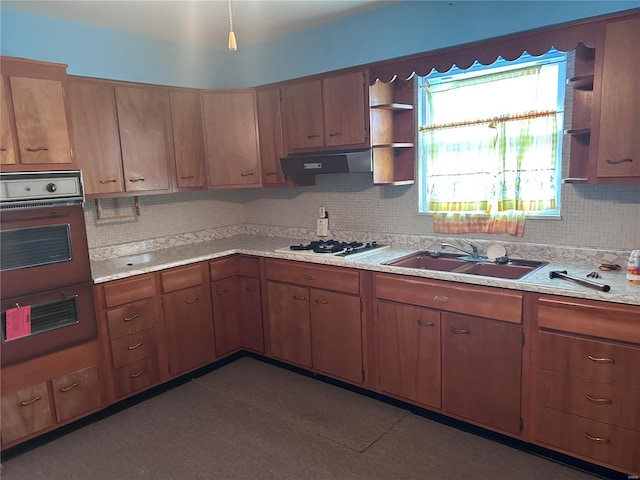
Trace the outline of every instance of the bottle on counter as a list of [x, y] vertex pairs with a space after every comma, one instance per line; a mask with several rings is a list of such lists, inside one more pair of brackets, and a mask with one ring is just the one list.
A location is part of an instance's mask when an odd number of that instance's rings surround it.
[[631, 252], [628, 262], [627, 267], [627, 279], [630, 283], [640, 285], [640, 249], [636, 249]]

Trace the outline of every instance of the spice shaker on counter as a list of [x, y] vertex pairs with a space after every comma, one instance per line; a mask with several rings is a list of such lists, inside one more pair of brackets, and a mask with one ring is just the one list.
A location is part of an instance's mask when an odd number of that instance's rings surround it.
[[640, 285], [640, 249], [636, 249], [631, 252], [628, 262], [627, 267], [627, 279], [630, 283]]

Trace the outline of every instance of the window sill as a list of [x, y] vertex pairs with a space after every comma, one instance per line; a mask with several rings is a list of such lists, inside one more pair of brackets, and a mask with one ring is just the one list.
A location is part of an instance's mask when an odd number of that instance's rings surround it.
[[[525, 216], [526, 220], [562, 220], [562, 216], [559, 214], [548, 214], [546, 215], [527, 215]], [[432, 217], [433, 216], [433, 212], [418, 212], [419, 217], [420, 216], [428, 216]]]

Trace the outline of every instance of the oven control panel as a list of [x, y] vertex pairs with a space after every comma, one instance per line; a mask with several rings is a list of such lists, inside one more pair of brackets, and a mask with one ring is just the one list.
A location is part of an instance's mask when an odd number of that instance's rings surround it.
[[12, 173], [3, 173], [0, 178], [0, 203], [4, 205], [43, 201], [49, 202], [64, 201], [84, 201], [81, 176], [79, 171], [62, 171], [60, 172], [34, 172]]

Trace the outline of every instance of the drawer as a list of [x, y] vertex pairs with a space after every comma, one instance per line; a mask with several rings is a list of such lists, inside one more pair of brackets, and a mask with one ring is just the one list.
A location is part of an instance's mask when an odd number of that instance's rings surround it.
[[520, 324], [522, 319], [523, 292], [471, 285], [454, 284], [449, 282], [424, 280], [388, 274], [377, 274], [375, 278], [375, 293], [377, 298], [389, 300], [414, 305], [506, 321]]
[[157, 357], [153, 356], [125, 366], [114, 371], [114, 380], [116, 397], [121, 397], [153, 385], [160, 381], [158, 361]]
[[111, 341], [113, 367], [115, 369], [133, 363], [148, 357], [157, 355], [157, 345], [155, 335], [155, 329], [149, 329]]
[[538, 366], [542, 369], [635, 389], [640, 389], [640, 376], [637, 369], [640, 364], [640, 348], [631, 347], [594, 340], [588, 340], [565, 335], [546, 332], [538, 332], [539, 345], [538, 360]]
[[344, 293], [359, 294], [359, 273], [354, 270], [337, 267], [331, 267], [317, 266], [302, 262], [293, 262], [274, 260], [267, 260], [265, 263], [265, 274], [267, 279], [299, 285], [302, 285], [324, 289], [338, 291]]
[[206, 282], [206, 277], [203, 281], [203, 272], [200, 264], [193, 265], [161, 272], [161, 279], [163, 292], [167, 293], [199, 285]]
[[234, 256], [213, 260], [209, 262], [210, 277], [210, 281], [214, 281], [238, 275], [238, 257]]
[[250, 277], [259, 278], [260, 274], [260, 266], [258, 258], [251, 257], [239, 256], [238, 258], [237, 256], [238, 275], [243, 276]]
[[540, 327], [611, 339], [640, 344], [640, 306], [614, 304], [599, 302], [591, 302], [583, 300], [548, 297], [542, 296], [538, 301], [538, 326]]
[[537, 420], [536, 437], [537, 443], [558, 448], [609, 464], [628, 471], [640, 472], [640, 433], [626, 429], [568, 414], [544, 407], [537, 406]]
[[537, 403], [543, 406], [625, 428], [640, 431], [640, 391], [545, 370], [539, 370], [537, 384]]
[[110, 308], [143, 299], [153, 297], [155, 293], [154, 279], [152, 275], [135, 276], [129, 279], [110, 282], [103, 286], [105, 299], [106, 307]]
[[155, 315], [153, 299], [147, 299], [113, 309], [107, 311], [107, 316], [110, 338], [115, 339], [154, 327], [154, 321]]
[[1, 435], [3, 444], [7, 444], [33, 433], [37, 432], [53, 425], [53, 421], [51, 413], [48, 390], [46, 381], [10, 394], [3, 395], [1, 399], [1, 412], [2, 424]]
[[101, 400], [98, 370], [96, 366], [91, 366], [54, 379], [52, 381], [57, 421], [61, 422], [98, 408], [102, 404]]

